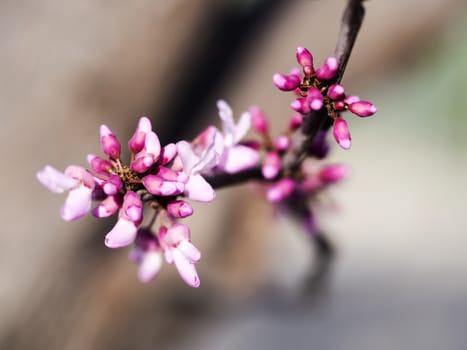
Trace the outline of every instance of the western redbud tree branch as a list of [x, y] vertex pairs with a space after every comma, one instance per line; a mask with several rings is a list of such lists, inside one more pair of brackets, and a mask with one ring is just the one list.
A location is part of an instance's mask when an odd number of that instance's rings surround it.
[[[285, 154], [281, 173], [297, 170], [300, 166], [303, 160], [309, 153], [310, 146], [319, 130], [327, 131], [332, 125], [332, 120], [325, 109], [317, 111], [313, 111], [306, 116], [301, 129], [296, 132], [294, 136], [292, 146], [286, 155]], [[349, 59], [356, 39], [363, 21], [365, 11], [362, 3], [366, 0], [349, 0], [343, 14], [340, 30], [334, 56], [339, 63], [339, 67], [334, 79], [334, 83], [340, 83], [342, 79]], [[206, 178], [213, 188], [218, 188], [240, 184], [250, 180], [258, 180], [267, 181], [263, 178], [260, 166], [233, 174], [222, 173], [213, 175]], [[278, 177], [269, 181], [277, 180]]]

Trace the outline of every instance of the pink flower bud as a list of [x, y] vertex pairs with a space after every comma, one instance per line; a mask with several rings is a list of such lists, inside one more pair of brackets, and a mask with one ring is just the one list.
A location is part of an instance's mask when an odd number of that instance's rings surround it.
[[105, 125], [101, 125], [100, 130], [100, 136], [102, 149], [104, 153], [105, 154], [114, 159], [118, 159], [120, 156], [121, 147], [119, 142], [118, 140], [109, 128]]
[[313, 88], [309, 90], [307, 99], [310, 109], [317, 111], [318, 111], [323, 107], [324, 99], [324, 98], [318, 88]]
[[265, 136], [268, 132], [268, 121], [265, 115], [262, 110], [258, 107], [254, 106], [250, 108], [250, 111], [252, 119], [252, 124], [254, 129], [259, 133]]
[[279, 135], [274, 141], [274, 146], [278, 152], [279, 151], [282, 152], [287, 150], [290, 146], [291, 142], [289, 137], [285, 135]]
[[366, 101], [359, 101], [353, 103], [349, 105], [349, 110], [353, 113], [361, 117], [366, 117], [371, 116], [377, 112], [377, 107], [370, 102]]
[[346, 178], [349, 177], [350, 173], [351, 172], [349, 167], [345, 164], [332, 164], [334, 165], [329, 165], [325, 166], [320, 170], [319, 175], [320, 179], [325, 182], [330, 183], [337, 182]]
[[345, 91], [343, 86], [339, 84], [333, 84], [328, 88], [328, 92], [327, 93], [328, 97], [334, 100], [338, 100], [339, 99], [343, 96]]
[[122, 210], [119, 217], [134, 223], [138, 226], [142, 220], [143, 208], [143, 204], [137, 193], [132, 191], [128, 191], [124, 196]]
[[347, 104], [350, 104], [360, 101], [360, 98], [358, 96], [354, 95], [349, 95], [351, 96], [347, 96], [344, 98], [344, 102]]
[[192, 215], [193, 213], [193, 208], [186, 202], [182, 200], [175, 200], [170, 202], [167, 206], [167, 210], [170, 214], [176, 218], [184, 218]]
[[270, 152], [266, 154], [266, 156], [264, 162], [262, 166], [262, 173], [265, 179], [273, 179], [279, 174], [281, 166], [281, 159], [277, 153], [275, 152]]
[[274, 184], [268, 189], [267, 194], [267, 198], [269, 202], [276, 203], [281, 201], [292, 193], [295, 187], [295, 184], [293, 180], [289, 178], [285, 178], [280, 180]]
[[320, 66], [316, 71], [316, 75], [318, 79], [323, 80], [328, 80], [334, 77], [338, 69], [338, 63], [337, 59], [333, 57], [328, 57], [330, 58], [327, 58], [323, 65]]
[[102, 201], [99, 205], [92, 210], [92, 213], [95, 217], [100, 218], [105, 218], [110, 216], [116, 213], [120, 208], [122, 204], [122, 198], [119, 194], [118, 196], [109, 196]]
[[112, 163], [97, 156], [90, 154], [87, 156], [87, 160], [92, 169], [96, 174], [108, 176], [109, 172], [112, 168]]
[[276, 87], [283, 91], [291, 91], [295, 89], [299, 86], [300, 82], [300, 78], [293, 74], [289, 75], [279, 74], [275, 74], [273, 77], [273, 81]]
[[153, 175], [147, 175], [142, 180], [144, 185], [148, 192], [155, 195], [162, 196], [169, 196], [181, 194], [184, 190], [184, 184], [180, 182], [170, 181], [165, 180], [159, 176]]
[[119, 176], [114, 174], [107, 180], [103, 183], [102, 188], [105, 194], [112, 196], [120, 192], [123, 187], [123, 184], [120, 177]]
[[148, 133], [152, 131], [152, 128], [150, 120], [146, 117], [141, 117], [138, 124], [137, 128], [134, 134], [128, 143], [129, 148], [132, 153], [137, 153], [141, 151], [144, 147], [145, 143], [145, 138], [147, 134]]
[[177, 154], [177, 149], [175, 144], [174, 143], [170, 143], [168, 144], [162, 148], [160, 156], [160, 161], [163, 165], [168, 163], [174, 159]]
[[307, 49], [302, 47], [298, 47], [296, 53], [296, 57], [298, 62], [303, 68], [305, 75], [310, 76], [313, 72], [313, 59], [312, 55]]
[[290, 118], [289, 123], [289, 129], [292, 131], [296, 130], [301, 127], [301, 126], [303, 123], [303, 115], [301, 114], [295, 114]]
[[351, 138], [346, 120], [340, 117], [338, 117], [335, 121], [333, 127], [333, 133], [334, 137], [337, 142], [341, 147], [342, 148], [346, 150], [350, 148], [351, 146]]
[[344, 101], [340, 100], [333, 102], [334, 108], [335, 109], [339, 111], [340, 111], [344, 110], [346, 105]]
[[309, 113], [310, 111], [310, 107], [306, 97], [300, 97], [293, 101], [292, 101], [290, 105], [292, 109], [300, 113], [305, 114]]

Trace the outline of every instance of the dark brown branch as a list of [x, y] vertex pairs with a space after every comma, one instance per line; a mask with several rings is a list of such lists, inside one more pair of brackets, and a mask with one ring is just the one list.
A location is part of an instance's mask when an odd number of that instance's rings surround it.
[[362, 23], [363, 21], [365, 11], [362, 2], [365, 0], [349, 0], [347, 7], [343, 15], [339, 36], [334, 55], [339, 63], [339, 69], [336, 75], [336, 83], [341, 81], [354, 44]]

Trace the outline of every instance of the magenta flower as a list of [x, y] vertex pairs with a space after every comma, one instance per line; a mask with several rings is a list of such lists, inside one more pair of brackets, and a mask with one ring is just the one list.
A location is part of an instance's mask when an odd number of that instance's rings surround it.
[[189, 228], [185, 225], [176, 223], [169, 228], [161, 227], [158, 234], [161, 247], [162, 247], [166, 261], [170, 264], [174, 264], [183, 280], [191, 287], [199, 287], [200, 281], [194, 264], [200, 261], [201, 255], [199, 251], [191, 242]]
[[351, 146], [351, 138], [350, 134], [346, 120], [340, 117], [339, 117], [335, 119], [333, 127], [333, 134], [336, 141], [342, 148], [346, 150], [350, 148]]
[[62, 173], [56, 169], [50, 166], [47, 166], [36, 174], [37, 178], [46, 188], [55, 193], [62, 193], [65, 191], [70, 191], [64, 205], [61, 210], [61, 215], [64, 220], [69, 221], [75, 220], [85, 215], [90, 210], [92, 198], [92, 194], [95, 187], [95, 182], [92, 176], [82, 167], [71, 165]]
[[302, 66], [303, 74], [296, 68], [288, 75], [276, 74], [273, 78], [274, 84], [280, 89], [286, 91], [294, 91], [297, 97], [290, 105], [292, 109], [302, 114], [306, 115], [313, 111], [319, 111], [325, 109], [329, 117], [334, 120], [334, 126], [333, 133], [336, 140], [343, 149], [349, 149], [351, 145], [350, 136], [347, 124], [344, 119], [340, 118], [339, 113], [342, 111], [348, 110], [360, 117], [369, 117], [377, 112], [376, 106], [367, 101], [362, 101], [355, 95], [346, 96], [344, 87], [334, 81], [339, 68], [339, 63], [335, 57], [328, 57], [323, 64], [315, 70], [313, 66], [313, 58], [310, 52], [306, 49], [302, 47], [298, 47], [296, 53], [297, 62]]

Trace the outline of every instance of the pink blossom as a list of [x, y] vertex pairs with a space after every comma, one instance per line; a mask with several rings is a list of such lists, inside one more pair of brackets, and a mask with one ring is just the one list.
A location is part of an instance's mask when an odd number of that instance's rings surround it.
[[204, 202], [212, 201], [215, 197], [215, 191], [207, 181], [203, 177], [201, 173], [209, 171], [218, 165], [220, 155], [219, 151], [223, 148], [222, 143], [222, 137], [219, 132], [215, 132], [211, 134], [211, 139], [207, 148], [203, 149], [200, 155], [197, 155], [190, 144], [185, 141], [180, 141], [176, 144], [179, 158], [181, 161], [183, 169], [183, 173], [187, 175], [187, 180], [184, 186], [184, 192], [187, 197], [194, 200]]
[[303, 115], [298, 113], [292, 116], [289, 121], [289, 129], [293, 131], [301, 127], [303, 123]]
[[339, 84], [333, 84], [328, 88], [328, 92], [327, 93], [328, 97], [334, 100], [337, 100], [343, 97], [345, 91], [343, 86]]
[[158, 161], [161, 151], [161, 147], [159, 139], [156, 133], [151, 131], [146, 134], [143, 148], [140, 152], [135, 155], [135, 159], [131, 164], [131, 169], [138, 173], [143, 173], [150, 169], [152, 165]]
[[363, 117], [367, 117], [371, 116], [377, 112], [377, 109], [375, 105], [370, 102], [366, 101], [358, 101], [350, 104], [349, 105], [349, 109], [350, 111], [358, 116]]
[[300, 76], [294, 73], [292, 73], [288, 75], [280, 74], [274, 74], [273, 79], [274, 85], [278, 88], [283, 91], [292, 91], [299, 87], [301, 80]]
[[70, 191], [64, 205], [61, 210], [61, 215], [64, 220], [71, 221], [79, 218], [85, 215], [91, 208], [92, 194], [95, 187], [95, 182], [91, 174], [90, 174], [82, 167], [71, 165], [62, 173], [56, 169], [50, 166], [47, 166], [36, 174], [37, 178], [46, 188], [55, 193], [62, 193], [65, 191]]
[[154, 279], [161, 268], [162, 262], [162, 250], [158, 241], [157, 237], [153, 235], [151, 231], [139, 229], [135, 241], [135, 247], [130, 254], [130, 259], [139, 265], [138, 268], [138, 277], [143, 283], [147, 283]]
[[274, 146], [278, 152], [283, 152], [290, 148], [291, 142], [290, 137], [289, 137], [286, 135], [280, 135], [274, 139]]
[[116, 137], [109, 128], [105, 125], [101, 125], [100, 130], [100, 136], [102, 149], [105, 154], [114, 159], [118, 159], [120, 157], [121, 147], [120, 143]]
[[267, 135], [269, 131], [268, 119], [260, 108], [256, 106], [250, 107], [250, 111], [253, 127], [257, 132], [263, 135]]
[[338, 144], [344, 149], [346, 150], [350, 148], [351, 146], [351, 138], [346, 120], [340, 117], [339, 117], [334, 121], [333, 130], [333, 135]]
[[313, 72], [313, 57], [311, 53], [305, 48], [301, 47], [298, 47], [296, 51], [296, 55], [297, 61], [302, 67], [305, 75], [310, 76]]
[[332, 165], [327, 165], [321, 168], [319, 174], [319, 178], [324, 182], [328, 183], [332, 183], [340, 181], [350, 176], [351, 171], [348, 165], [344, 164], [330, 164]]
[[119, 218], [114, 228], [105, 236], [105, 243], [108, 248], [118, 248], [126, 246], [130, 244], [134, 241], [139, 226], [142, 220], [142, 210], [143, 204], [138, 195], [135, 192], [129, 191], [125, 194], [123, 201], [123, 205], [119, 212]]
[[122, 205], [123, 201], [123, 199], [121, 195], [115, 195], [111, 196], [108, 196], [97, 206], [93, 209], [92, 213], [95, 217], [100, 218], [105, 218], [113, 215], [119, 210]]
[[292, 101], [290, 105], [292, 109], [299, 113], [306, 114], [310, 112], [311, 110], [309, 102], [307, 98], [308, 97], [300, 97]]
[[279, 202], [283, 200], [287, 197], [291, 195], [296, 186], [294, 181], [290, 178], [284, 178], [270, 186], [267, 192], [267, 198], [269, 202], [274, 203]]
[[308, 93], [308, 96], [307, 101], [311, 110], [319, 111], [323, 106], [324, 102], [324, 98], [318, 88], [311, 88]]
[[217, 103], [219, 111], [219, 115], [221, 119], [222, 123], [224, 147], [222, 154], [219, 160], [218, 168], [228, 173], [235, 173], [255, 166], [259, 160], [259, 154], [254, 148], [239, 144], [240, 140], [246, 135], [251, 125], [251, 113], [245, 112], [242, 114], [238, 123], [234, 122], [232, 110], [226, 102], [220, 99]]
[[131, 139], [129, 140], [128, 145], [131, 152], [135, 154], [139, 152], [144, 148], [145, 144], [146, 135], [152, 131], [152, 126], [150, 120], [146, 117], [141, 117], [138, 123], [137, 129]]
[[190, 230], [185, 224], [175, 223], [169, 228], [161, 227], [159, 231], [159, 235], [160, 244], [163, 250], [166, 261], [170, 264], [174, 264], [183, 280], [191, 287], [199, 287], [200, 281], [194, 264], [200, 261], [201, 254], [197, 248], [191, 243], [190, 236]]
[[262, 174], [264, 178], [269, 180], [274, 178], [279, 174], [281, 167], [282, 164], [280, 156], [275, 152], [272, 151], [267, 153], [262, 166]]
[[337, 59], [333, 57], [328, 57], [325, 61], [316, 71], [316, 75], [318, 79], [323, 80], [329, 80], [334, 77], [338, 69], [338, 63]]
[[184, 218], [192, 215], [193, 213], [193, 208], [186, 202], [182, 200], [174, 200], [170, 202], [169, 202], [167, 206], [167, 210], [173, 217], [178, 218]]

